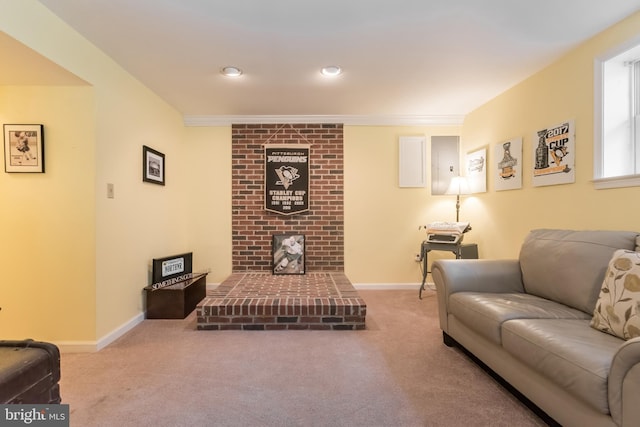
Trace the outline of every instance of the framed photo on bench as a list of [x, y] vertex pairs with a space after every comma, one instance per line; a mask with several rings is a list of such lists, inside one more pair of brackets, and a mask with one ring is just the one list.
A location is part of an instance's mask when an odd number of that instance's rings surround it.
[[272, 246], [272, 272], [274, 275], [297, 274], [305, 274], [305, 236], [301, 234], [281, 234], [279, 235], [273, 235]]

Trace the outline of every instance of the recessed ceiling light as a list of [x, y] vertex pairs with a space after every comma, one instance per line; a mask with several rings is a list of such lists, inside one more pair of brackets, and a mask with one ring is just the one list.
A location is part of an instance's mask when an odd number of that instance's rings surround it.
[[221, 73], [224, 75], [228, 77], [237, 77], [241, 75], [242, 75], [242, 71], [240, 68], [233, 66], [228, 66], [221, 69]]
[[321, 69], [321, 73], [325, 76], [336, 76], [342, 73], [341, 67], [337, 66], [326, 66]]

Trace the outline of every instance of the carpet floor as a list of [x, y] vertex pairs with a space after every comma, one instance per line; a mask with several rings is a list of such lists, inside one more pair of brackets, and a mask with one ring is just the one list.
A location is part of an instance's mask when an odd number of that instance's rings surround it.
[[63, 403], [70, 404], [70, 426], [319, 426], [365, 426], [369, 427], [404, 426], [543, 426], [547, 425], [460, 351], [442, 344], [434, 291], [427, 290], [419, 301], [417, 290], [359, 290], [367, 305], [366, 330], [355, 331], [197, 331], [195, 313], [182, 320], [146, 320], [115, 342], [96, 353], [62, 353], [61, 392]]

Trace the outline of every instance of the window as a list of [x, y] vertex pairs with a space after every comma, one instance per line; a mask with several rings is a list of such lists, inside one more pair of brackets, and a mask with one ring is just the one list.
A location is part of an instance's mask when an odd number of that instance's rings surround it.
[[640, 186], [640, 36], [634, 40], [596, 59], [595, 68], [595, 76], [594, 155], [594, 180], [596, 188], [609, 188], [633, 186]]

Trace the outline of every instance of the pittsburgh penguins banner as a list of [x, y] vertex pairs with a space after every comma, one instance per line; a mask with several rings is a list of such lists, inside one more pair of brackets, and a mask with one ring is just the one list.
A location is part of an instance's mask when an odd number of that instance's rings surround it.
[[280, 145], [265, 145], [265, 210], [287, 215], [296, 214], [309, 210], [309, 146], [300, 144]]

